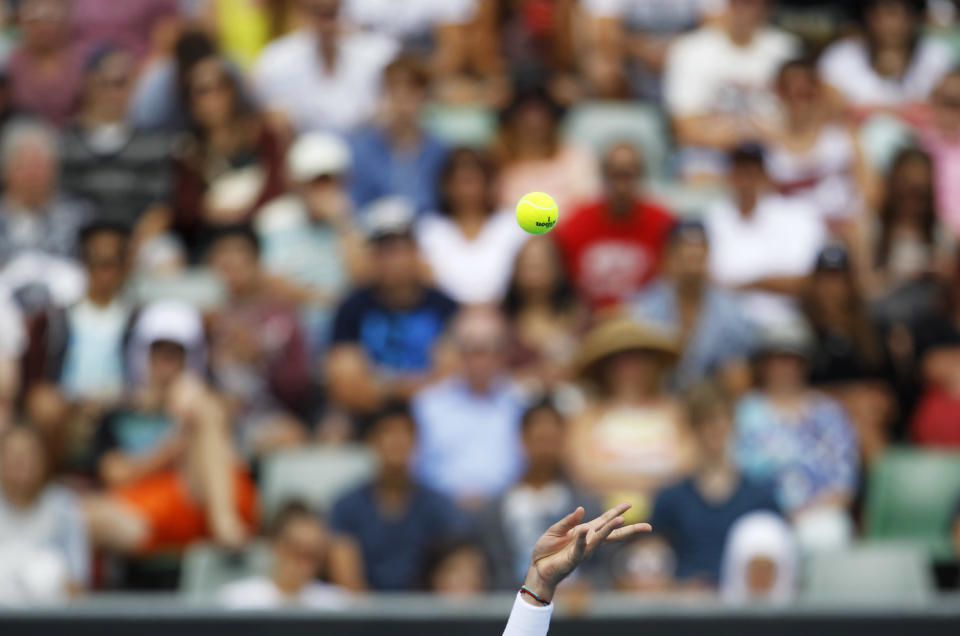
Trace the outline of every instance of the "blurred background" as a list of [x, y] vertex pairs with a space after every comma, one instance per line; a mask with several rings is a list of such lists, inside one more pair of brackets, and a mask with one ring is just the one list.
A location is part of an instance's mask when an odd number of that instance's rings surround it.
[[[561, 589], [560, 611], [573, 615], [692, 604], [719, 611], [824, 604], [960, 610], [960, 65], [960, 3], [942, 0], [5, 0], [0, 8], [0, 606], [9, 610], [147, 605], [152, 611], [312, 609], [356, 618], [385, 605], [424, 619], [441, 616], [448, 601], [501, 614], [522, 580], [535, 538], [570, 509], [631, 501], [630, 521], [651, 521], [654, 533], [605, 550]], [[517, 227], [512, 207], [528, 191], [548, 191], [561, 207], [554, 231], [534, 238]]]

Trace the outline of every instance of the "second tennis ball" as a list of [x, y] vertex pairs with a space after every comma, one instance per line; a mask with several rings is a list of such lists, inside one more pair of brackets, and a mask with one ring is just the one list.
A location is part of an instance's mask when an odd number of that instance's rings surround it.
[[521, 228], [532, 234], [543, 234], [553, 228], [558, 218], [558, 205], [551, 196], [542, 192], [532, 192], [523, 196], [518, 203], [516, 209], [516, 215], [517, 221]]

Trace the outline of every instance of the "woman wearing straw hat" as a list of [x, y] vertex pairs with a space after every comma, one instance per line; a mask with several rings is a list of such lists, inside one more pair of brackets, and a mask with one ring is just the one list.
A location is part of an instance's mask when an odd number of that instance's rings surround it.
[[658, 486], [687, 472], [694, 461], [694, 445], [679, 404], [664, 392], [664, 377], [679, 353], [679, 335], [663, 328], [616, 317], [600, 324], [586, 335], [575, 363], [577, 373], [593, 390], [592, 403], [571, 426], [569, 453], [572, 475], [586, 487], [607, 498], [632, 501], [635, 505], [634, 519], [644, 519], [649, 513], [650, 495]]

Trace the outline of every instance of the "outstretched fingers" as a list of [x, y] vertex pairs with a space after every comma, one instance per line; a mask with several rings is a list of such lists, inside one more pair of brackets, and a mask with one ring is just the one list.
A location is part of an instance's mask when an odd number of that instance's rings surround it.
[[597, 546], [603, 543], [611, 533], [622, 526], [625, 520], [622, 516], [617, 516], [607, 521], [603, 526], [602, 526], [594, 531], [591, 543], [592, 546]]
[[585, 509], [581, 506], [554, 524], [547, 530], [547, 534], [560, 537], [565, 536], [571, 530], [577, 526], [583, 518], [585, 513]]
[[607, 535], [604, 541], [606, 543], [618, 541], [643, 532], [648, 532], [652, 530], [652, 526], [647, 523], [639, 523], [614, 529]]
[[613, 519], [622, 515], [633, 506], [629, 503], [621, 503], [605, 512], [601, 515], [587, 524], [596, 531], [603, 527]]

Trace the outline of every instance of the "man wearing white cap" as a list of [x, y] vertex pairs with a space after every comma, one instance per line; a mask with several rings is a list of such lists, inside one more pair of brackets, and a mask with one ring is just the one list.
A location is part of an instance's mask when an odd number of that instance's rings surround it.
[[352, 165], [351, 151], [346, 143], [333, 133], [313, 132], [300, 136], [289, 150], [287, 157], [287, 173], [291, 183], [291, 194], [276, 200], [264, 207], [256, 217], [256, 230], [261, 242], [262, 252], [261, 261], [265, 269], [280, 280], [275, 281], [291, 300], [302, 307], [302, 321], [313, 351], [317, 353], [323, 349], [334, 304], [356, 280], [363, 277], [365, 265], [364, 241], [352, 222], [353, 208], [346, 190], [345, 178]]

